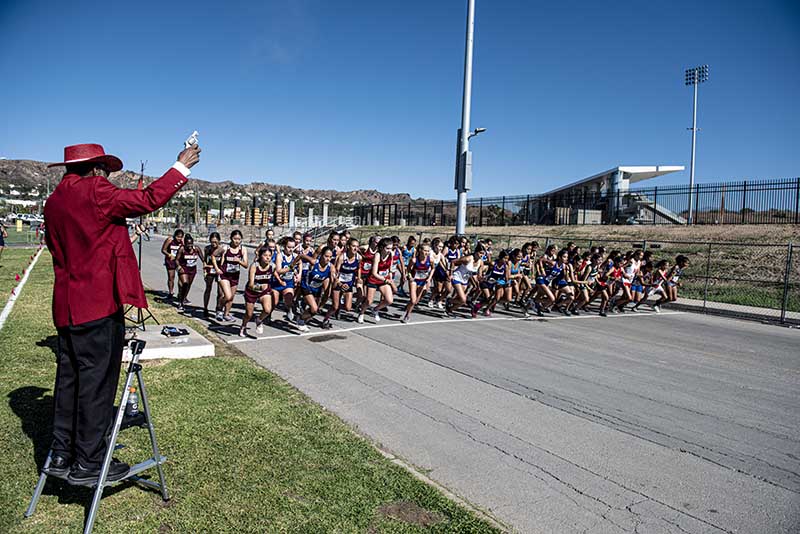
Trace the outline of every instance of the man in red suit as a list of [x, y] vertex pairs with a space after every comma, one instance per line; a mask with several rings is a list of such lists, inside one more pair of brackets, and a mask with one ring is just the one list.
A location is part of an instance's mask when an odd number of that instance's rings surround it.
[[[55, 275], [53, 295], [53, 319], [58, 332], [57, 371], [55, 386], [52, 457], [49, 469], [52, 474], [67, 475], [70, 482], [83, 485], [97, 480], [106, 450], [106, 436], [113, 417], [113, 405], [119, 377], [124, 340], [123, 304], [129, 304], [141, 308], [147, 307], [136, 259], [128, 233], [126, 219], [149, 213], [165, 205], [187, 182], [190, 168], [199, 161], [200, 148], [196, 145], [182, 151], [173, 167], [163, 176], [142, 190], [118, 188], [107, 180], [109, 174], [122, 169], [122, 163], [116, 156], [106, 155], [101, 145], [84, 144], [66, 147], [64, 161], [49, 166], [66, 166], [66, 173], [45, 204], [44, 214], [47, 225], [46, 242], [52, 256]], [[129, 466], [115, 459], [110, 466], [108, 480], [120, 480], [128, 474]]]

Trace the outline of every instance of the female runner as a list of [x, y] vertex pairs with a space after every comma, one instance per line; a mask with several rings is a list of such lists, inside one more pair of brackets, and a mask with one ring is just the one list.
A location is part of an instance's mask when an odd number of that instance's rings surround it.
[[445, 261], [444, 254], [442, 249], [443, 243], [441, 239], [437, 237], [432, 240], [431, 245], [431, 262], [433, 271], [432, 281], [428, 288], [431, 290], [428, 301], [428, 307], [433, 309], [439, 296], [445, 292], [445, 284], [447, 280], [447, 275], [444, 266]]
[[483, 266], [482, 256], [483, 254], [483, 245], [477, 244], [474, 252], [468, 252], [460, 258], [453, 262], [452, 284], [454, 288], [454, 295], [452, 299], [449, 299], [448, 305], [445, 311], [445, 315], [449, 317], [454, 317], [453, 312], [461, 306], [467, 304], [467, 288], [470, 280], [480, 272]]
[[175, 272], [177, 268], [177, 264], [176, 259], [177, 253], [181, 247], [184, 236], [184, 231], [180, 229], [176, 229], [172, 238], [167, 238], [162, 245], [161, 251], [164, 256], [164, 262], [167, 272], [168, 299], [173, 299]]
[[355, 289], [357, 273], [358, 273], [360, 260], [359, 247], [359, 243], [357, 239], [351, 238], [348, 242], [344, 253], [340, 253], [336, 258], [334, 267], [337, 274], [334, 283], [332, 291], [332, 304], [324, 317], [323, 324], [328, 323], [332, 315], [339, 319], [341, 301], [344, 300], [344, 308], [346, 312], [352, 312], [352, 307], [353, 293]]
[[239, 332], [240, 337], [247, 337], [247, 326], [253, 317], [256, 303], [261, 303], [262, 311], [256, 321], [256, 334], [263, 334], [263, 322], [267, 320], [272, 311], [272, 299], [270, 283], [275, 271], [274, 254], [267, 246], [259, 248], [257, 260], [248, 268], [247, 281], [244, 292], [245, 312]]
[[290, 322], [294, 322], [294, 315], [293, 308], [294, 302], [295, 274], [295, 263], [296, 255], [294, 251], [296, 245], [293, 237], [285, 237], [282, 242], [283, 248], [278, 253], [276, 257], [276, 266], [271, 286], [275, 308], [282, 299], [287, 311], [286, 316], [286, 320]]
[[546, 249], [544, 254], [535, 264], [535, 271], [536, 275], [535, 280], [537, 292], [534, 301], [537, 315], [542, 316], [544, 312], [549, 312], [551, 306], [555, 303], [556, 298], [550, 287], [550, 283], [560, 272], [553, 273], [553, 268], [556, 262], [555, 258], [557, 247], [554, 245], [549, 245]]
[[569, 262], [569, 256], [570, 252], [566, 249], [562, 249], [558, 254], [558, 258], [551, 271], [551, 275], [556, 272], [559, 273], [553, 279], [557, 289], [555, 295], [557, 303], [561, 303], [561, 311], [564, 315], [569, 316], [571, 306], [575, 298], [573, 282], [573, 271], [572, 266]]
[[[308, 262], [311, 266], [301, 281], [300, 294], [305, 304], [305, 310], [297, 321], [298, 330], [302, 332], [308, 332], [309, 328], [306, 324], [319, 310], [325, 303], [327, 299], [331, 280], [333, 252], [327, 245], [321, 249], [319, 258], [302, 254], [298, 255], [293, 262], [297, 263], [301, 261]], [[324, 321], [322, 328], [331, 328], [330, 321]]]
[[409, 301], [405, 309], [401, 322], [406, 323], [410, 321], [411, 314], [414, 308], [424, 295], [430, 286], [434, 270], [434, 265], [431, 254], [431, 247], [429, 243], [424, 243], [418, 247], [416, 257], [409, 262]]
[[203, 251], [195, 245], [192, 235], [186, 234], [183, 240], [183, 245], [178, 251], [176, 256], [177, 270], [179, 276], [178, 291], [178, 310], [183, 311], [185, 303], [192, 284], [197, 272], [198, 264], [203, 263]]
[[[507, 251], [501, 250], [498, 254], [489, 274], [489, 278], [482, 286], [484, 289], [484, 296], [489, 298], [483, 315], [490, 317], [498, 302], [502, 299], [510, 298], [511, 287], [510, 286], [510, 279], [509, 256]], [[478, 313], [476, 308], [473, 315]]]
[[366, 281], [372, 269], [372, 265], [375, 255], [378, 250], [378, 244], [379, 238], [374, 235], [369, 237], [368, 242], [361, 252], [361, 257], [356, 285], [357, 295], [357, 305], [359, 309], [366, 298]]
[[[210, 257], [215, 256], [221, 261], [222, 248], [220, 247], [221, 237], [218, 232], [212, 232], [209, 236], [209, 244], [205, 246], [203, 255], [204, 261], [204, 277], [205, 281], [204, 300], [204, 306], [203, 317], [209, 317], [208, 306], [212, 289], [217, 283], [218, 277], [218, 273]], [[219, 299], [219, 294], [216, 298]]]
[[415, 259], [417, 244], [417, 238], [412, 235], [408, 237], [407, 242], [401, 249], [402, 259], [407, 275], [401, 279], [398, 291], [399, 296], [406, 296], [404, 289], [404, 284], [408, 278], [409, 290], [410, 293], [412, 282], [409, 275], [412, 261]]
[[364, 315], [368, 307], [372, 302], [376, 289], [381, 293], [381, 300], [377, 306], [373, 308], [373, 315], [375, 322], [380, 322], [380, 317], [379, 312], [392, 304], [393, 300], [393, 293], [396, 288], [394, 283], [391, 279], [391, 266], [393, 259], [391, 238], [382, 238], [378, 244], [378, 251], [373, 259], [371, 269], [366, 281], [366, 296], [361, 304], [360, 313], [357, 320], [358, 323], [364, 323]]
[[247, 251], [242, 246], [242, 233], [238, 230], [233, 230], [230, 235], [230, 244], [223, 249], [221, 263], [217, 262], [216, 257], [212, 256], [212, 261], [216, 270], [220, 273], [218, 282], [221, 293], [217, 306], [216, 321], [233, 321], [234, 319], [230, 312], [239, 280], [240, 268], [248, 268]]

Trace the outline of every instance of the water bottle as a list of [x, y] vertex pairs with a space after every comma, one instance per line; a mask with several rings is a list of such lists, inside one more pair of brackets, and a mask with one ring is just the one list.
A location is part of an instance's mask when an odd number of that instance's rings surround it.
[[139, 413], [139, 402], [138, 395], [136, 392], [136, 388], [130, 386], [125, 412], [126, 416], [131, 417], [136, 417]]

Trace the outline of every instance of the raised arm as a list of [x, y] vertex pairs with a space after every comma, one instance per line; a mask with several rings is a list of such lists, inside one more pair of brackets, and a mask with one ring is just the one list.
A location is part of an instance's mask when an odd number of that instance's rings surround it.
[[103, 177], [96, 177], [94, 185], [98, 208], [103, 215], [110, 219], [132, 218], [150, 213], [163, 206], [187, 183], [190, 168], [199, 161], [200, 148], [196, 145], [182, 151], [179, 155], [178, 160], [168, 172], [144, 189], [127, 189], [119, 188]]

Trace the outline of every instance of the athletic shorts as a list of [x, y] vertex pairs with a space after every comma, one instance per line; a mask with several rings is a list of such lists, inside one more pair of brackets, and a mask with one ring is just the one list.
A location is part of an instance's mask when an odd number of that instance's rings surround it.
[[631, 291], [636, 292], [643, 292], [644, 289], [642, 285], [631, 285]]
[[483, 289], [487, 289], [491, 290], [495, 288], [496, 284], [496, 281], [482, 281], [480, 284], [480, 288]]
[[355, 281], [351, 282], [349, 282], [345, 283], [341, 282], [336, 290], [345, 293], [352, 293], [354, 290], [354, 283]]
[[438, 265], [436, 269], [435, 269], [433, 277], [435, 281], [440, 282], [446, 282], [448, 279], [447, 273], [440, 267]]
[[244, 290], [244, 299], [246, 303], [254, 304], [258, 302], [262, 297], [270, 294], [270, 287], [258, 293], [251, 292], [249, 288]]
[[377, 289], [387, 284], [386, 282], [382, 283], [374, 284], [376, 283], [367, 282], [367, 287], [370, 288]]
[[281, 279], [285, 284], [281, 284], [277, 282], [271, 284], [271, 289], [276, 291], [281, 292], [287, 289], [294, 289], [294, 276], [290, 279]]
[[667, 283], [669, 287], [676, 287], [678, 283], [677, 282], [669, 281]]
[[424, 287], [427, 283], [428, 282], [427, 279], [414, 279], [414, 281], [417, 287]]
[[549, 283], [545, 277], [540, 276], [536, 276], [535, 282], [536, 280], [536, 285], [542, 285], [546, 286], [550, 284]]
[[0, 233], [0, 247], [4, 247], [5, 245], [4, 237]]
[[176, 260], [171, 260], [165, 259], [164, 263], [165, 267], [169, 270], [176, 270], [178, 265]]

